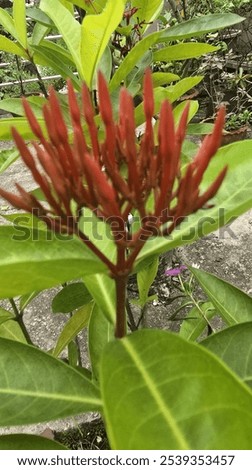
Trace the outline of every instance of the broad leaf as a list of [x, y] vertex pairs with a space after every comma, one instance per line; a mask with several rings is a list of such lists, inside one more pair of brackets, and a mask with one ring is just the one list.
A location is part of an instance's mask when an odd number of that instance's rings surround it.
[[19, 1], [14, 0], [13, 5], [13, 15], [14, 27], [15, 27], [18, 38], [19, 43], [21, 44], [24, 49], [27, 49], [27, 36], [26, 15], [26, 9], [25, 0], [17, 0]]
[[228, 145], [219, 149], [206, 171], [202, 185], [205, 188], [210, 185], [224, 166], [228, 164], [228, 171], [224, 181], [214, 200], [214, 206], [207, 210], [200, 210], [196, 213], [190, 216], [168, 237], [155, 237], [147, 242], [138, 256], [136, 266], [139, 270], [142, 264], [147, 262], [146, 258], [169, 250], [182, 245], [190, 243], [208, 234], [222, 226], [231, 222], [233, 217], [237, 217], [252, 207], [252, 167], [251, 163], [252, 155], [252, 140], [246, 140]]
[[92, 298], [89, 293], [83, 282], [75, 282], [64, 286], [62, 290], [56, 294], [52, 301], [52, 310], [54, 314], [59, 312], [64, 313], [68, 313], [90, 302]]
[[[22, 99], [20, 98], [8, 98], [2, 100], [0, 105], [2, 109], [10, 113], [12, 113], [21, 116], [25, 116], [24, 108], [23, 106]], [[42, 116], [42, 108], [43, 104], [45, 104], [47, 100], [46, 99], [42, 97], [36, 96], [37, 97], [27, 98], [27, 99], [36, 117], [41, 118]]]
[[214, 32], [232, 25], [237, 24], [246, 19], [236, 14], [230, 13], [218, 13], [202, 16], [197, 17], [168, 28], [164, 31], [162, 33], [160, 37], [160, 42], [169, 40], [169, 41], [185, 39], [188, 38], [201, 36], [209, 32]]
[[207, 348], [220, 358], [244, 381], [252, 388], [252, 350], [251, 346], [252, 326], [252, 322], [248, 322], [236, 325], [235, 325], [208, 337], [201, 342], [201, 345]]
[[9, 320], [14, 318], [14, 314], [11, 312], [9, 312], [9, 311], [2, 308], [0, 308], [0, 325], [5, 322]]
[[248, 449], [251, 445], [252, 419], [252, 394], [242, 381], [215, 356], [196, 344], [187, 342], [178, 336], [169, 332], [150, 330], [142, 330], [120, 340], [108, 344], [102, 358], [101, 367], [101, 389], [106, 426], [111, 445], [113, 449], [222, 449]]
[[104, 9], [99, 15], [87, 15], [84, 19], [81, 28], [81, 60], [83, 73], [83, 77], [88, 86], [91, 87], [95, 70], [103, 54], [113, 32], [121, 21], [123, 15], [125, 3], [124, 0], [117, 0], [115, 3], [114, 0], [108, 0]]
[[226, 281], [223, 280], [214, 275], [199, 269], [190, 267], [190, 270], [193, 274], [203, 290], [211, 301], [217, 311], [228, 325], [232, 325], [248, 321], [252, 321], [252, 297]]
[[152, 75], [153, 86], [156, 87], [157, 87], [169, 84], [169, 83], [175, 81], [177, 81], [181, 78], [177, 75], [172, 73], [164, 72], [153, 72]]
[[57, 357], [65, 348], [78, 334], [81, 330], [87, 326], [93, 307], [93, 303], [89, 303], [80, 309], [68, 320], [58, 338], [57, 343], [53, 352], [53, 356]]
[[91, 295], [110, 323], [114, 323], [115, 319], [116, 292], [115, 291], [115, 282], [109, 275], [100, 273], [102, 274], [91, 274], [83, 277], [84, 282]]
[[183, 43], [172, 46], [165, 47], [158, 50], [154, 52], [153, 56], [155, 61], [162, 61], [167, 62], [179, 60], [186, 60], [186, 59], [198, 57], [204, 54], [215, 52], [219, 48], [203, 43], [195, 43], [191, 42], [189, 43]]
[[40, 436], [29, 434], [11, 434], [9, 435], [4, 435], [0, 436], [0, 450], [67, 450], [67, 448], [61, 444], [53, 440], [44, 438]]
[[80, 277], [85, 274], [97, 272], [104, 272], [106, 268], [94, 254], [80, 241], [74, 237], [73, 238], [53, 233], [49, 231], [37, 230], [32, 231], [26, 227], [22, 227], [0, 226], [0, 275], [1, 279], [0, 290], [0, 298], [12, 297], [31, 292], [35, 290], [40, 290]]
[[0, 406], [0, 426], [7, 426], [40, 422], [56, 419], [92, 410], [100, 410], [101, 405], [98, 390], [93, 384], [77, 371], [65, 363], [34, 347], [4, 339], [0, 339], [0, 354], [1, 358], [0, 369]]
[[[36, 139], [28, 123], [26, 118], [22, 118], [17, 117], [19, 118], [4, 118], [0, 120], [0, 139], [3, 140], [11, 140], [13, 139], [11, 129], [13, 127], [17, 128], [16, 129], [22, 136], [25, 140]], [[46, 135], [46, 128], [44, 120], [40, 119], [38, 119], [38, 121], [42, 129], [45, 133]]]

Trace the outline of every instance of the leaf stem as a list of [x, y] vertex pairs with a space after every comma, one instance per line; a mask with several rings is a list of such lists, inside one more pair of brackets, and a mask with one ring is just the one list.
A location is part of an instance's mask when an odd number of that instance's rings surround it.
[[13, 309], [14, 315], [15, 313], [16, 320], [18, 323], [27, 341], [27, 343], [33, 345], [33, 343], [28, 332], [26, 327], [23, 321], [23, 313], [21, 313], [18, 309], [14, 299], [13, 298], [9, 298], [9, 301]]

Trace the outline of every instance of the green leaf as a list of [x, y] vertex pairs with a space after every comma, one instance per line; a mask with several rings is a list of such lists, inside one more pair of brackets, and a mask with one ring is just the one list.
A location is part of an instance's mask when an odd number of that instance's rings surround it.
[[52, 310], [54, 314], [59, 312], [64, 313], [68, 313], [90, 302], [92, 298], [88, 291], [83, 282], [77, 282], [66, 285], [63, 288], [60, 292], [56, 294], [52, 301]]
[[135, 15], [135, 16], [138, 20], [139, 24], [141, 24], [141, 22], [145, 22], [144, 23], [141, 27], [141, 33], [145, 32], [147, 28], [151, 25], [147, 23], [152, 23], [158, 16], [161, 12], [163, 8], [164, 2], [164, 0], [132, 0], [131, 2], [131, 6], [136, 8], [137, 6], [138, 10]]
[[96, 305], [95, 305], [92, 312], [89, 323], [88, 333], [89, 355], [92, 367], [92, 376], [95, 381], [99, 381], [100, 367], [100, 363], [103, 351], [105, 347], [108, 343], [114, 339], [114, 327], [111, 323], [103, 313], [101, 309]]
[[11, 312], [9, 312], [9, 311], [2, 308], [0, 308], [0, 325], [5, 322], [9, 320], [14, 318], [14, 314]]
[[252, 350], [251, 346], [252, 322], [248, 322], [246, 323], [238, 324], [210, 336], [199, 343], [208, 349], [221, 359], [248, 385], [252, 388]]
[[189, 267], [190, 270], [218, 312], [226, 323], [231, 326], [237, 323], [242, 323], [248, 321], [252, 321], [252, 299], [249, 295], [226, 281], [223, 280], [214, 275], [199, 269]]
[[0, 355], [1, 359], [0, 368], [0, 401], [1, 405], [0, 426], [7, 426], [40, 422], [52, 420], [93, 410], [99, 411], [101, 406], [98, 390], [90, 381], [70, 366], [46, 353], [39, 350], [35, 347], [4, 339], [0, 339]]
[[4, 172], [18, 157], [19, 156], [19, 152], [17, 149], [13, 148], [9, 149], [0, 151], [0, 174]]
[[148, 299], [148, 296], [149, 290], [157, 274], [159, 262], [158, 256], [154, 261], [150, 263], [147, 267], [137, 273], [137, 282], [139, 294], [139, 304], [143, 307], [146, 303]]
[[[36, 46], [32, 48], [38, 52], [42, 51], [45, 55], [48, 51], [54, 58], [56, 55], [60, 57], [61, 61], [64, 61], [65, 64], [70, 67], [75, 67], [75, 65], [71, 55], [68, 50], [67, 50], [58, 44], [52, 42], [48, 40], [42, 40], [39, 46]], [[36, 54], [35, 57], [36, 59]]]
[[13, 15], [14, 27], [15, 27], [18, 38], [19, 43], [21, 44], [24, 49], [27, 49], [27, 36], [26, 15], [26, 9], [25, 0], [19, 0], [13, 2]]
[[[161, 104], [166, 98], [172, 103], [179, 99], [182, 95], [195, 86], [202, 80], [202, 77], [196, 77], [191, 77], [185, 78], [177, 82], [177, 83], [166, 88], [160, 87], [155, 88], [154, 90], [155, 108], [154, 113], [159, 113]], [[137, 126], [145, 122], [145, 118], [144, 109], [143, 103], [142, 103], [136, 107], [135, 112], [135, 118]]]
[[189, 43], [185, 43], [177, 44], [173, 46], [169, 46], [158, 50], [154, 52], [153, 57], [155, 61], [162, 61], [167, 62], [180, 60], [184, 60], [201, 56], [201, 55], [217, 51], [220, 48], [204, 43], [197, 43], [191, 42]]
[[64, 40], [72, 57], [79, 74], [82, 79], [84, 79], [81, 61], [80, 53], [81, 31], [81, 26], [68, 9], [63, 6], [59, 0], [54, 0], [53, 2], [50, 0], [41, 0], [40, 5], [40, 9], [44, 12], [51, 18]]
[[27, 343], [26, 339], [23, 333], [21, 328], [18, 323], [15, 319], [10, 319], [0, 324], [0, 338], [4, 338], [12, 340], [23, 343]]
[[87, 326], [93, 307], [93, 303], [89, 303], [80, 309], [68, 320], [58, 338], [57, 343], [53, 352], [53, 356], [57, 357], [65, 348], [77, 335], [81, 330]]
[[147, 258], [185, 244], [191, 243], [199, 238], [204, 236], [231, 222], [233, 217], [237, 217], [252, 207], [252, 167], [251, 163], [252, 149], [252, 140], [244, 140], [220, 148], [210, 163], [206, 171], [201, 187], [205, 188], [212, 183], [224, 166], [228, 164], [228, 172], [222, 185], [214, 199], [215, 206], [207, 210], [200, 210], [196, 213], [191, 215], [168, 237], [155, 237], [147, 242], [138, 256], [136, 264], [136, 269], [140, 269], [142, 264], [147, 263]]
[[201, 36], [207, 33], [217, 31], [225, 28], [232, 25], [237, 24], [246, 19], [236, 14], [230, 13], [218, 13], [197, 17], [192, 19], [171, 27], [168, 27], [165, 31], [161, 32], [160, 41], [168, 41], [179, 40], [188, 38]]
[[213, 129], [213, 124], [209, 123], [190, 123], [188, 126], [187, 130], [187, 134], [190, 135], [201, 135], [205, 134], [206, 135], [212, 133]]
[[101, 363], [101, 392], [104, 405], [104, 413], [107, 430], [112, 449], [195, 449], [248, 449], [251, 445], [252, 419], [252, 394], [242, 381], [215, 356], [195, 343], [190, 343], [176, 335], [169, 332], [150, 330], [142, 330], [107, 345]]
[[83, 77], [88, 86], [91, 87], [95, 70], [103, 54], [113, 32], [121, 21], [123, 15], [125, 4], [124, 0], [117, 0], [116, 4], [114, 0], [108, 0], [104, 9], [98, 16], [97, 14], [91, 15], [86, 15], [82, 23], [81, 30], [81, 60], [83, 73]]
[[80, 277], [84, 274], [99, 272], [103, 272], [107, 269], [96, 256], [79, 240], [75, 237], [69, 237], [53, 233], [49, 231], [37, 230], [32, 231], [26, 227], [0, 226], [0, 276], [1, 280], [0, 289], [0, 298], [14, 297], [18, 295], [29, 293], [35, 290], [40, 290]]
[[152, 73], [152, 79], [154, 88], [157, 87], [169, 84], [170, 82], [179, 80], [181, 78], [177, 75], [172, 73], [164, 72], [156, 72]]
[[19, 307], [21, 312], [23, 312], [25, 309], [30, 303], [30, 302], [40, 294], [40, 291], [36, 291], [29, 293], [20, 297], [19, 300]]
[[180, 336], [189, 341], [196, 341], [203, 332], [207, 326], [207, 323], [205, 319], [210, 320], [214, 316], [216, 315], [216, 311], [211, 302], [206, 302], [199, 307], [203, 310], [205, 318], [202, 315], [199, 311], [197, 307], [193, 307], [187, 314], [187, 315], [183, 321], [179, 332]]
[[49, 16], [44, 13], [40, 8], [34, 7], [28, 7], [26, 10], [26, 16], [34, 20], [42, 25], [46, 26], [46, 27], [51, 29], [54, 25], [53, 21], [49, 18]]
[[83, 277], [84, 282], [91, 295], [104, 314], [107, 318], [110, 323], [114, 323], [115, 319], [115, 311], [116, 299], [115, 284], [114, 280], [106, 274], [94, 274], [90, 275], [84, 276]]
[[0, 50], [9, 53], [17, 55], [22, 57], [28, 59], [28, 56], [24, 49], [18, 43], [14, 42], [6, 37], [2, 35], [0, 35]]
[[189, 121], [194, 117], [197, 112], [199, 108], [199, 104], [198, 101], [192, 100], [188, 101], [184, 101], [178, 104], [173, 110], [173, 115], [176, 126], [177, 126], [179, 122], [185, 107], [189, 102], [190, 107], [189, 108], [188, 122]]
[[[38, 46], [47, 34], [49, 33], [50, 29], [49, 27], [45, 26], [42, 24], [36, 23], [33, 30], [31, 40], [31, 47]], [[34, 61], [36, 62], [35, 58]]]
[[[16, 114], [20, 116], [25, 116], [24, 108], [23, 106], [22, 99], [20, 98], [9, 98], [1, 100], [0, 108], [10, 113]], [[47, 100], [45, 98], [37, 96], [38, 97], [26, 98], [29, 103], [36, 117], [41, 118], [42, 116], [42, 107], [46, 102]]]
[[4, 8], [0, 8], [0, 23], [5, 30], [18, 41], [18, 36], [17, 31], [15, 27], [14, 20]]
[[0, 450], [67, 450], [67, 448], [61, 444], [53, 440], [44, 438], [40, 436], [29, 434], [12, 434], [0, 436]]
[[[22, 136], [25, 140], [36, 139], [36, 138], [31, 130], [26, 118], [22, 118], [17, 117], [19, 118], [4, 118], [0, 120], [0, 139], [3, 140], [11, 140], [13, 139], [11, 129], [13, 127], [17, 128], [16, 129]], [[46, 135], [46, 128], [44, 120], [40, 119], [38, 119], [38, 121], [42, 129], [45, 133]]]

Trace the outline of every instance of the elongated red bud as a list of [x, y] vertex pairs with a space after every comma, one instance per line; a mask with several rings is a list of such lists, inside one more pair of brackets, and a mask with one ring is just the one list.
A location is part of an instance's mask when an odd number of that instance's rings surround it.
[[22, 98], [22, 101], [25, 113], [33, 133], [39, 140], [43, 140], [44, 137], [43, 132], [31, 108], [28, 102], [25, 98]]
[[143, 85], [144, 91], [144, 109], [145, 115], [147, 119], [151, 119], [153, 117], [154, 113], [154, 100], [153, 87], [151, 74], [151, 70], [148, 68], [145, 73], [144, 80], [144, 87]]

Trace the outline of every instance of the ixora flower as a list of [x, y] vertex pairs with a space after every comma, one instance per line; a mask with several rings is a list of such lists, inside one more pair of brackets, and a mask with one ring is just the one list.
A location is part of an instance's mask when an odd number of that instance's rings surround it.
[[[157, 139], [155, 143], [152, 121], [154, 113], [154, 99], [151, 72], [147, 69], [144, 80], [144, 95], [145, 131], [139, 143], [136, 137], [133, 99], [126, 89], [122, 88], [120, 93], [118, 121], [114, 120], [111, 101], [107, 84], [102, 74], [98, 73], [98, 91], [100, 116], [96, 116], [89, 91], [85, 83], [82, 88], [82, 106], [79, 106], [72, 84], [68, 81], [68, 98], [72, 129], [68, 130], [55, 90], [51, 87], [48, 102], [42, 107], [48, 138], [43, 132], [27, 101], [23, 100], [26, 116], [37, 141], [32, 142], [33, 152], [14, 128], [12, 131], [14, 140], [23, 160], [31, 172], [34, 179], [43, 192], [46, 203], [41, 202], [34, 196], [17, 184], [18, 195], [0, 189], [0, 195], [16, 207], [32, 213], [46, 222], [50, 229], [78, 235], [107, 266], [117, 285], [117, 305], [118, 329], [117, 336], [122, 336], [123, 325], [125, 312], [122, 288], [137, 256], [146, 241], [153, 235], [168, 235], [180, 224], [185, 217], [203, 207], [217, 192], [225, 176], [227, 168], [223, 169], [206, 191], [200, 192], [200, 185], [206, 168], [220, 145], [225, 116], [224, 108], [220, 108], [212, 134], [206, 137], [193, 160], [182, 171], [180, 157], [182, 144], [185, 137], [189, 106], [185, 107], [179, 123], [176, 129], [170, 103], [166, 99], [161, 106]], [[117, 248], [117, 258], [115, 264], [85, 235], [85, 221], [83, 232], [79, 222], [84, 208], [88, 208], [109, 225]], [[133, 213], [138, 219], [137, 229], [130, 232], [127, 228], [128, 216]]]
[[165, 273], [167, 276], [171, 276], [171, 277], [180, 275], [182, 271], [187, 269], [188, 268], [184, 265], [179, 266], [174, 268], [171, 268], [166, 270]]

